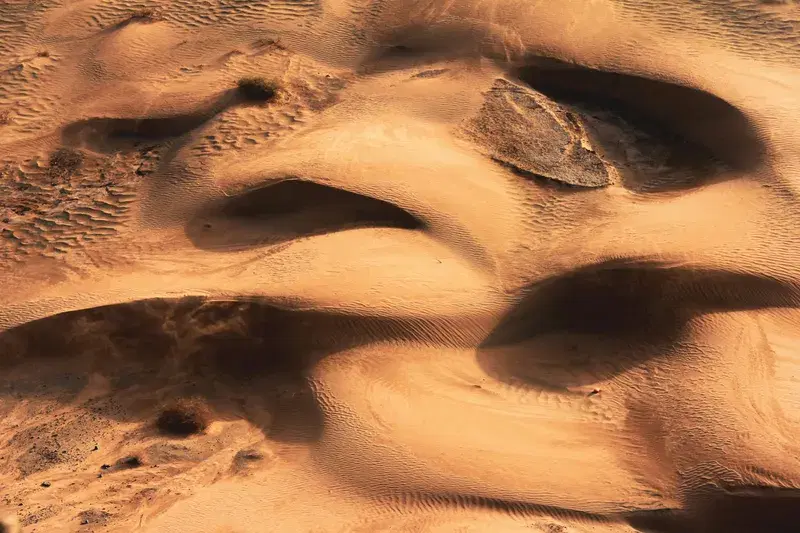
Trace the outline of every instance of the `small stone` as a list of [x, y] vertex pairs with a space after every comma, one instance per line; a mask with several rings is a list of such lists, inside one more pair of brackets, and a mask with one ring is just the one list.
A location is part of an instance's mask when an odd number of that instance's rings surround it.
[[41, 486], [47, 488], [51, 486], [51, 483], [47, 481], [45, 481], [41, 483]]
[[100, 468], [103, 470], [107, 470], [107, 469], [111, 468], [111, 465], [107, 464], [103, 464]]

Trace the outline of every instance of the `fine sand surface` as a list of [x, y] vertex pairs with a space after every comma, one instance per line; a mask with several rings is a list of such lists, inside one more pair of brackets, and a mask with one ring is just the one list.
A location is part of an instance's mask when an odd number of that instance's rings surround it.
[[[792, 533], [800, 527], [800, 2], [783, 0], [3, 0], [0, 14], [0, 532], [292, 533], [297, 532]], [[238, 86], [244, 78], [264, 78], [271, 87]]]

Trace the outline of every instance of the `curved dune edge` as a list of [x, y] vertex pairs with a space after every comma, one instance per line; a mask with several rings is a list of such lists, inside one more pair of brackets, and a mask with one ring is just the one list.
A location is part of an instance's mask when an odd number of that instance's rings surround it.
[[[151, 298], [173, 298], [187, 296], [199, 296], [222, 300], [267, 300], [286, 307], [328, 310], [355, 315], [420, 318], [430, 316], [426, 309], [438, 308], [440, 316], [488, 318], [508, 300], [497, 289], [491, 279], [481, 275], [447, 249], [426, 239], [410, 237], [400, 230], [355, 229], [294, 243], [278, 256], [262, 258], [260, 253], [226, 257], [224, 262], [193, 259], [191, 255], [170, 255], [154, 258], [145, 265], [148, 269], [111, 275], [96, 272], [87, 280], [48, 290], [26, 301], [6, 305], [0, 313], [0, 324], [6, 329], [37, 319], [64, 312]], [[340, 250], [353, 244], [353, 237], [360, 237], [361, 246], [343, 255], [337, 263], [339, 271], [329, 271], [331, 263], [323, 250]], [[171, 260], [191, 265], [194, 272], [176, 272]], [[302, 270], [296, 267], [293, 259], [304, 264]], [[373, 255], [369, 261], [359, 254]], [[289, 258], [280, 260], [283, 252]]]

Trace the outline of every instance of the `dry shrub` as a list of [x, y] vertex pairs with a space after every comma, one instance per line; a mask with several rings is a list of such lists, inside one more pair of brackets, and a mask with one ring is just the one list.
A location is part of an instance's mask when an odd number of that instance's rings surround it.
[[0, 111], [0, 125], [6, 125], [10, 124], [11, 121], [10, 112], [6, 110], [2, 110], [4, 111]]
[[80, 151], [70, 148], [60, 148], [52, 153], [49, 161], [50, 167], [49, 172], [52, 177], [62, 177], [67, 178], [74, 174], [83, 165], [83, 155]]
[[106, 511], [97, 509], [91, 509], [82, 511], [77, 515], [81, 525], [96, 525], [103, 526], [107, 525], [112, 517], [112, 515]]
[[279, 39], [265, 38], [255, 40], [254, 45], [257, 47], [262, 48], [266, 51], [279, 50], [286, 50], [285, 46], [283, 46]]
[[278, 82], [270, 81], [260, 77], [247, 77], [240, 79], [237, 83], [238, 91], [247, 99], [253, 101], [267, 102], [273, 100], [277, 95], [279, 88]]
[[263, 460], [264, 458], [264, 454], [257, 450], [251, 448], [247, 449], [241, 450], [235, 455], [233, 462], [233, 466], [235, 470], [244, 470], [253, 464]]
[[135, 11], [129, 16], [128, 21], [131, 22], [154, 22], [160, 20], [162, 17], [161, 12], [153, 8], [144, 8]]
[[161, 411], [156, 422], [157, 427], [161, 433], [169, 435], [185, 437], [191, 435], [201, 433], [208, 427], [212, 420], [212, 414], [210, 410], [202, 400], [193, 398], [194, 399], [180, 399], [165, 406]]
[[140, 467], [143, 463], [140, 457], [135, 455], [133, 456], [127, 456], [118, 460], [114, 466], [115, 470], [122, 470], [136, 468]]

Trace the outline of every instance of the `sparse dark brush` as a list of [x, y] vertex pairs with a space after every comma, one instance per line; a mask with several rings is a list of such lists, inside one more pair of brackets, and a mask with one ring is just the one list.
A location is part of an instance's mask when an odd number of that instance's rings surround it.
[[51, 176], [68, 177], [74, 174], [83, 165], [83, 154], [75, 149], [69, 148], [60, 148], [52, 153], [49, 161], [50, 167], [50, 172]]
[[210, 410], [202, 401], [193, 399], [184, 400], [177, 401], [166, 406], [161, 412], [156, 422], [157, 429], [164, 434], [185, 437], [194, 434], [200, 433], [206, 429], [210, 423], [212, 418]]
[[239, 80], [237, 84], [238, 89], [243, 96], [248, 100], [253, 101], [265, 102], [273, 100], [276, 96], [279, 88], [276, 82], [257, 77], [247, 77]]
[[128, 20], [133, 21], [148, 22], [152, 22], [160, 19], [161, 15], [158, 11], [152, 8], [146, 8], [135, 11], [131, 14]]

